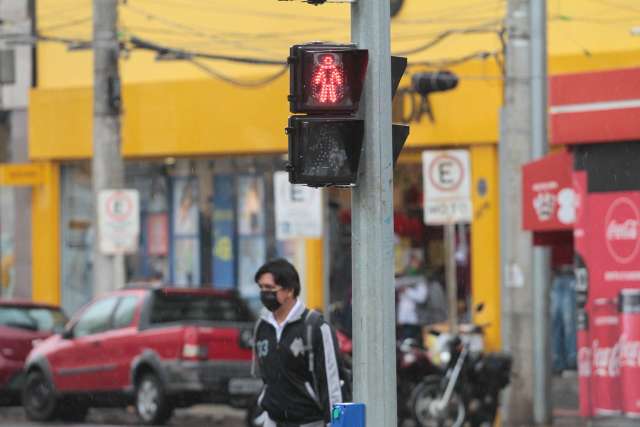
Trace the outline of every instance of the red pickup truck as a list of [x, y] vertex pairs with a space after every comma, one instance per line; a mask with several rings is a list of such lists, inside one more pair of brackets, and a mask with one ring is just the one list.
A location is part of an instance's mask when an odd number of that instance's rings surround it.
[[49, 338], [31, 352], [26, 363], [27, 377], [23, 391], [23, 404], [28, 417], [36, 422], [58, 418], [68, 421], [82, 421], [90, 406], [123, 406], [134, 404], [141, 422], [149, 425], [164, 423], [171, 417], [174, 408], [207, 402], [216, 402], [242, 406], [261, 388], [261, 382], [250, 376], [252, 354], [253, 316], [243, 301], [234, 293], [206, 289], [148, 288], [116, 291], [95, 300], [77, 314], [62, 334]]

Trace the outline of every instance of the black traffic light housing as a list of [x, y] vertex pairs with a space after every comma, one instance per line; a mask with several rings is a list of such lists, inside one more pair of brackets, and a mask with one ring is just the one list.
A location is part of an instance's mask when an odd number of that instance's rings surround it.
[[459, 80], [455, 74], [449, 71], [439, 71], [435, 72], [422, 72], [413, 74], [412, 79], [412, 84], [414, 91], [423, 96], [426, 96], [431, 93], [451, 90], [457, 87]]
[[289, 143], [289, 163], [287, 167], [291, 183], [320, 187], [333, 185], [348, 186], [355, 185], [364, 135], [364, 121], [355, 117], [359, 106], [368, 62], [368, 50], [358, 49], [354, 44], [331, 44], [318, 42], [291, 46], [288, 61], [290, 68], [290, 93], [288, 97], [291, 112], [307, 114], [290, 116], [286, 131]]
[[[351, 186], [356, 183], [364, 135], [364, 120], [357, 117], [358, 110], [368, 63], [368, 50], [359, 49], [353, 44], [330, 44], [318, 42], [291, 46], [288, 61], [290, 68], [290, 93], [288, 97], [291, 112], [298, 115], [290, 116], [286, 130], [288, 136], [289, 162], [287, 167], [290, 182], [294, 184], [304, 184], [315, 187], [330, 186]], [[409, 133], [408, 125], [393, 124], [393, 159], [395, 163]], [[402, 57], [391, 57], [392, 74], [391, 89], [393, 97], [407, 64], [407, 59]]]
[[457, 87], [459, 80], [455, 74], [449, 71], [436, 71], [434, 72], [422, 72], [413, 74], [412, 79], [412, 89], [421, 96], [421, 111], [426, 112], [432, 122], [434, 123], [435, 119], [429, 99], [429, 94], [436, 92], [441, 92], [451, 90]]

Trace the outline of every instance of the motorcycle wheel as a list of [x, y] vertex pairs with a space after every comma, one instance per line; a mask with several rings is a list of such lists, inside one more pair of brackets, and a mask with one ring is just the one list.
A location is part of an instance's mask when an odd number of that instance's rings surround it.
[[414, 417], [416, 422], [419, 427], [462, 427], [465, 419], [465, 409], [461, 398], [455, 392], [451, 397], [448, 407], [439, 414], [434, 414], [431, 408], [434, 403], [438, 400], [442, 393], [440, 385], [440, 378], [435, 377], [428, 378], [416, 387], [412, 394], [411, 405]]

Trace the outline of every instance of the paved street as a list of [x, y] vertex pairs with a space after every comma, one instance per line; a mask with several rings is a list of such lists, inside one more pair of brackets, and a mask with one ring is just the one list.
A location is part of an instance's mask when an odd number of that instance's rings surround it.
[[[28, 422], [24, 416], [22, 408], [16, 407], [0, 408], [0, 425], [8, 427], [21, 427], [41, 425], [70, 427], [75, 426], [89, 427], [98, 426], [104, 427], [115, 426], [126, 426], [139, 425], [132, 407], [128, 410], [120, 409], [92, 409], [86, 423], [79, 424], [57, 423], [51, 423], [41, 424]], [[177, 410], [168, 425], [173, 426], [204, 427], [244, 427], [244, 411], [216, 405], [201, 405], [189, 409]]]

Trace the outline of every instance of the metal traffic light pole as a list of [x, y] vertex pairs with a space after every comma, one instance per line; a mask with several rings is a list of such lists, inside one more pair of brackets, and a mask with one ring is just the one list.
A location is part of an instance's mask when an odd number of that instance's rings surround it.
[[393, 262], [393, 178], [392, 139], [390, 40], [390, 5], [388, 0], [360, 0], [351, 5], [352, 40], [360, 49], [369, 49], [369, 62], [360, 110], [364, 115], [365, 126], [364, 141], [357, 184], [352, 193], [352, 236], [354, 375], [354, 401], [366, 404], [367, 427], [391, 427], [397, 425], [396, 401], [395, 324], [395, 304]]

